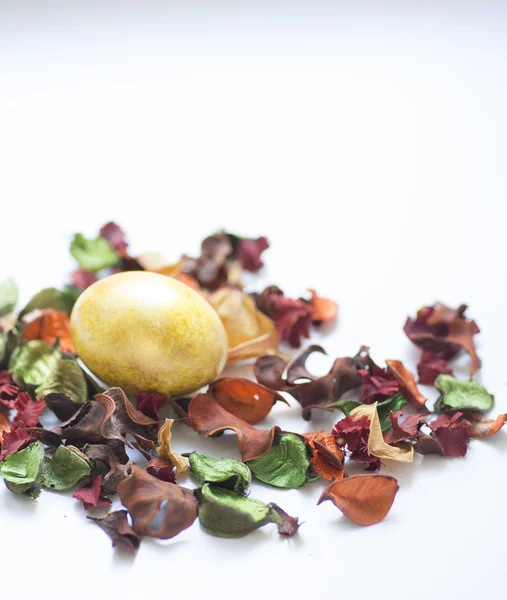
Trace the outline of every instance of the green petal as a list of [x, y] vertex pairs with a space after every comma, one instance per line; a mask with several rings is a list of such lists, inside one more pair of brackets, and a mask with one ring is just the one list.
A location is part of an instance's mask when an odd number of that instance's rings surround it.
[[398, 394], [381, 402], [377, 403], [377, 409], [381, 426], [382, 432], [388, 431], [392, 427], [392, 423], [388, 418], [392, 410], [393, 411], [398, 411], [406, 402], [405, 398], [400, 394]]
[[15, 349], [11, 357], [9, 364], [9, 370], [10, 374], [15, 375], [25, 382], [25, 384], [38, 386], [44, 382], [55, 368], [60, 358], [60, 351], [41, 340], [33, 340]]
[[42, 474], [42, 486], [45, 488], [60, 491], [66, 491], [72, 488], [80, 481], [90, 476], [92, 467], [92, 463], [88, 457], [79, 450], [73, 446], [59, 446], [51, 459], [47, 459], [44, 464]]
[[20, 313], [20, 317], [36, 309], [41, 310], [48, 308], [64, 311], [70, 314], [70, 313], [77, 297], [73, 287], [68, 286], [62, 291], [55, 288], [45, 288], [34, 295]]
[[240, 495], [244, 495], [251, 482], [251, 473], [249, 468], [243, 463], [239, 461], [231, 459], [218, 459], [200, 454], [196, 452], [192, 452], [189, 456], [190, 469], [192, 473], [200, 483], [214, 483], [231, 490]]
[[199, 502], [199, 517], [201, 525], [206, 532], [215, 536], [232, 538], [241, 537], [270, 522], [280, 525], [280, 517], [272, 508], [257, 500], [237, 495], [233, 491], [214, 485], [206, 484], [196, 492]]
[[356, 408], [362, 404], [358, 401], [346, 399], [341, 399], [337, 401], [326, 406], [325, 408], [338, 408], [347, 416]]
[[18, 296], [18, 287], [13, 279], [6, 279], [0, 283], [0, 317], [2, 317], [13, 312], [15, 308], [17, 302]]
[[110, 246], [106, 239], [100, 236], [92, 240], [86, 238], [78, 232], [71, 243], [70, 251], [72, 255], [76, 260], [81, 268], [96, 272], [116, 265], [119, 261], [119, 255]]
[[305, 444], [299, 437], [293, 434], [282, 434], [277, 445], [273, 445], [271, 449], [264, 455], [247, 463], [256, 478], [268, 484], [282, 488], [295, 488], [299, 487], [305, 483], [307, 479], [307, 472], [310, 466], [308, 454]]
[[71, 359], [59, 359], [56, 364], [42, 384], [38, 386], [35, 392], [38, 399], [49, 394], [57, 393], [65, 395], [74, 402], [79, 403], [85, 403], [88, 399], [86, 379], [83, 372], [75, 360]]
[[24, 449], [6, 457], [4, 461], [0, 462], [0, 476], [3, 477], [8, 488], [15, 493], [28, 495], [35, 498], [39, 495], [41, 486], [41, 474], [44, 456], [44, 445], [40, 442], [34, 442]]
[[435, 387], [442, 393], [435, 405], [435, 412], [443, 412], [451, 410], [470, 410], [487, 411], [492, 408], [494, 401], [494, 396], [488, 393], [486, 389], [476, 381], [472, 380], [459, 380], [451, 376], [444, 374], [440, 374], [435, 381]]

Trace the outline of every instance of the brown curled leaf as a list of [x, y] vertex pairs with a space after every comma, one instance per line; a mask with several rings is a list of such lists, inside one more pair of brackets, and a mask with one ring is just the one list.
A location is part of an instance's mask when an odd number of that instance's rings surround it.
[[95, 523], [108, 535], [112, 542], [112, 547], [119, 546], [124, 547], [135, 553], [139, 548], [141, 542], [141, 538], [134, 531], [130, 526], [127, 519], [128, 512], [125, 510], [118, 510], [109, 514], [104, 518], [86, 517]]
[[260, 356], [256, 361], [253, 368], [255, 377], [260, 384], [263, 385], [272, 390], [283, 391], [289, 391], [293, 386], [288, 384], [288, 383], [283, 377], [283, 375], [287, 366], [287, 361], [282, 357], [275, 355], [266, 355], [264, 356]]
[[373, 525], [383, 520], [388, 513], [393, 503], [399, 488], [396, 478], [388, 476], [373, 474], [369, 475], [356, 475], [330, 484], [323, 492], [317, 504], [330, 499], [349, 519], [360, 525]]
[[310, 451], [311, 457], [310, 462], [315, 472], [328, 480], [341, 480], [347, 475], [343, 465], [345, 454], [344, 450], [340, 449], [336, 442], [335, 437], [324, 431], [317, 432], [310, 432], [303, 435], [305, 443]]
[[208, 391], [222, 407], [232, 414], [252, 425], [261, 421], [268, 415], [276, 401], [281, 401], [287, 404], [286, 400], [279, 394], [253, 381], [242, 378], [231, 378], [219, 379], [210, 384]]
[[305, 349], [296, 356], [287, 366], [287, 383], [292, 386], [299, 379], [308, 379], [312, 381], [317, 378], [309, 372], [306, 367], [306, 362], [309, 356], [315, 352], [327, 355], [326, 351], [319, 345], [314, 344]]
[[238, 448], [244, 462], [263, 456], [271, 449], [276, 433], [281, 431], [279, 427], [274, 427], [270, 430], [263, 430], [257, 429], [245, 421], [225, 410], [210, 394], [202, 393], [195, 396], [189, 404], [188, 413], [190, 420], [190, 426], [201, 435], [208, 437], [219, 436], [229, 429], [236, 433], [238, 440]]
[[415, 408], [420, 409], [425, 408], [426, 399], [417, 388], [414, 375], [410, 370], [406, 368], [400, 360], [386, 360], [387, 367], [392, 373], [399, 385], [400, 392]]
[[478, 411], [464, 411], [464, 417], [469, 423], [469, 432], [471, 437], [479, 439], [493, 436], [504, 426], [507, 421], [507, 413], [501, 414], [496, 417], [496, 419], [490, 419], [485, 415]]
[[[116, 494], [119, 483], [128, 477], [130, 473], [130, 464], [122, 464], [118, 456], [110, 446], [103, 444], [86, 444], [83, 449], [84, 454], [95, 462], [95, 470], [101, 475], [103, 475], [101, 486], [101, 491], [103, 495], [108, 496]], [[108, 468], [102, 470], [102, 463]]]
[[41, 314], [24, 326], [22, 334], [22, 339], [26, 341], [39, 340], [44, 340], [47, 344], [52, 345], [58, 340], [61, 350], [75, 353], [75, 348], [71, 338], [70, 331], [69, 318], [66, 312], [57, 310], [51, 308], [43, 309]]
[[335, 321], [338, 313], [338, 304], [332, 300], [321, 297], [313, 289], [309, 289], [311, 296], [310, 300], [307, 303], [312, 311], [312, 324], [318, 328], [331, 322]]
[[132, 465], [132, 475], [120, 483], [117, 490], [122, 504], [126, 507], [132, 518], [132, 528], [139, 535], [167, 539], [172, 538], [193, 524], [197, 516], [198, 510], [198, 504], [192, 490], [174, 484], [161, 481], [137, 466]]

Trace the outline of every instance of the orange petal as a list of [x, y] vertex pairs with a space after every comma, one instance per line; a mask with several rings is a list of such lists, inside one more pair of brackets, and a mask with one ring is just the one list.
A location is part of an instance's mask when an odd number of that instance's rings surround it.
[[334, 320], [336, 318], [338, 311], [338, 304], [332, 300], [318, 296], [315, 290], [310, 289], [308, 290], [311, 294], [311, 298], [308, 304], [309, 304], [312, 310], [312, 321], [317, 322], [320, 324], [324, 324]]
[[350, 519], [356, 523], [363, 525], [371, 525], [382, 521], [390, 510], [399, 487], [396, 479], [390, 476], [378, 475], [356, 475], [331, 484], [325, 489], [320, 498], [318, 504], [329, 499]]
[[487, 438], [494, 435], [504, 426], [507, 421], [507, 414], [501, 414], [495, 419], [491, 419], [479, 412], [471, 411], [464, 411], [464, 418], [470, 422], [470, 426], [469, 429], [471, 437], [476, 438]]
[[62, 351], [66, 351], [75, 353], [75, 348], [70, 335], [69, 320], [67, 313], [49, 308], [42, 311], [41, 315], [25, 325], [22, 335], [22, 339], [27, 341], [36, 340], [42, 340], [51, 345], [58, 339]]
[[425, 408], [426, 399], [418, 389], [416, 384], [414, 375], [410, 370], [406, 368], [400, 360], [385, 360], [386, 363], [393, 374], [400, 387], [402, 395], [415, 407], [419, 409]]

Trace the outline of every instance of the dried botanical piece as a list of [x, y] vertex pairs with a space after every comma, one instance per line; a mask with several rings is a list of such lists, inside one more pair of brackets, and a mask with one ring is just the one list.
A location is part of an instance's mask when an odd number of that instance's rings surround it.
[[356, 475], [330, 484], [321, 495], [318, 504], [329, 499], [350, 519], [359, 525], [373, 525], [383, 520], [390, 510], [399, 488], [397, 481], [394, 477], [380, 475]]
[[36, 310], [42, 310], [51, 308], [60, 311], [64, 311], [69, 315], [77, 297], [76, 292], [72, 288], [66, 287], [63, 291], [55, 288], [45, 288], [33, 296], [26, 306], [21, 310], [18, 316], [21, 317]]
[[16, 306], [18, 298], [18, 289], [17, 285], [14, 280], [9, 278], [0, 282], [0, 318], [8, 315], [13, 312]]
[[358, 462], [364, 463], [369, 470], [379, 470], [382, 464], [381, 460], [377, 457], [372, 455], [368, 452], [368, 441], [370, 433], [370, 421], [368, 417], [354, 418], [349, 416], [342, 419], [336, 423], [332, 430], [332, 434], [339, 448], [343, 450], [347, 449], [349, 453], [349, 459]]
[[147, 416], [155, 420], [159, 420], [159, 412], [162, 407], [165, 406], [168, 401], [168, 396], [154, 392], [142, 392], [135, 395], [138, 410]]
[[390, 445], [405, 441], [416, 441], [420, 429], [425, 422], [424, 418], [420, 415], [409, 415], [400, 423], [400, 419], [402, 415], [402, 411], [390, 411], [389, 418], [392, 426], [385, 436], [385, 442]]
[[208, 391], [215, 398], [219, 404], [229, 412], [249, 423], [253, 425], [263, 420], [269, 413], [274, 404], [278, 400], [287, 404], [286, 400], [276, 392], [272, 391], [258, 383], [242, 378], [231, 378], [218, 379], [210, 384]]
[[49, 308], [43, 310], [41, 314], [30, 321], [24, 326], [22, 334], [22, 339], [26, 341], [38, 340], [42, 340], [51, 346], [57, 342], [61, 350], [73, 353], [75, 353], [75, 348], [71, 338], [69, 323], [69, 318], [66, 312]]
[[18, 395], [13, 407], [17, 410], [17, 414], [12, 424], [14, 429], [21, 427], [36, 427], [39, 423], [39, 417], [46, 405], [44, 400], [42, 399], [36, 402], [32, 401], [30, 396], [27, 392], [23, 392]]
[[279, 436], [275, 437], [275, 441], [269, 451], [261, 457], [248, 461], [247, 464], [256, 478], [270, 485], [277, 487], [290, 489], [297, 488], [303, 485], [307, 482], [307, 475], [310, 463], [306, 446], [303, 440], [295, 434], [286, 433]]
[[116, 251], [121, 257], [128, 257], [127, 249], [128, 245], [125, 233], [115, 222], [109, 222], [100, 229], [100, 236], [106, 239], [112, 249]]
[[197, 502], [192, 491], [186, 488], [170, 483], [163, 482], [147, 473], [137, 466], [132, 465], [132, 475], [118, 485], [118, 492], [122, 503], [127, 509], [132, 518], [132, 526], [137, 535], [167, 539], [171, 538], [190, 526], [197, 517]]
[[86, 455], [74, 446], [64, 446], [62, 445], [57, 448], [53, 458], [46, 457], [43, 467], [41, 481], [43, 487], [49, 489], [57, 491], [66, 491], [71, 489], [77, 485], [80, 481], [87, 478], [91, 475], [92, 467], [92, 462]]
[[70, 252], [76, 260], [81, 268], [94, 272], [114, 266], [118, 263], [120, 258], [118, 253], [112, 249], [108, 242], [104, 237], [100, 236], [92, 240], [85, 238], [81, 233], [75, 235], [70, 247]]
[[463, 304], [456, 309], [451, 308], [437, 301], [436, 305], [423, 307], [418, 311], [416, 319], [408, 318], [404, 327], [404, 331], [411, 341], [419, 347], [447, 360], [455, 357], [462, 347], [471, 357], [470, 377], [472, 377], [481, 365], [481, 361], [477, 355], [473, 338], [480, 330], [476, 323], [465, 316], [467, 306]]
[[97, 281], [97, 277], [94, 272], [86, 269], [77, 269], [72, 272], [70, 276], [73, 286], [82, 291], [83, 291]]
[[344, 450], [339, 447], [333, 435], [329, 434], [323, 431], [313, 432], [304, 434], [304, 439], [311, 454], [310, 464], [317, 475], [320, 475], [327, 480], [338, 480], [342, 479], [347, 475], [343, 465], [345, 454]]
[[315, 290], [310, 289], [311, 298], [307, 303], [310, 307], [312, 311], [312, 324], [318, 328], [334, 321], [338, 313], [338, 304], [332, 300], [319, 296]]
[[429, 385], [433, 385], [438, 375], [442, 374], [453, 375], [453, 371], [448, 365], [447, 360], [436, 355], [429, 351], [425, 350], [422, 354], [419, 362], [417, 366], [417, 370], [420, 384]]
[[467, 420], [463, 418], [463, 413], [457, 412], [451, 416], [448, 414], [444, 414], [429, 424], [429, 426], [432, 432], [430, 437], [420, 433], [415, 448], [418, 453], [425, 454], [438, 454], [449, 457], [462, 457], [466, 455], [468, 442], [470, 438], [470, 424]]
[[190, 420], [190, 426], [201, 435], [214, 437], [223, 434], [227, 429], [235, 432], [238, 438], [238, 446], [243, 462], [255, 459], [269, 451], [273, 444], [275, 434], [281, 430], [276, 426], [269, 430], [259, 430], [225, 410], [211, 395], [202, 393], [195, 396], [189, 404], [188, 413]]
[[507, 421], [507, 414], [501, 414], [496, 417], [496, 419], [490, 419], [480, 412], [476, 411], [464, 411], [464, 417], [469, 423], [469, 431], [470, 437], [479, 439], [488, 438], [496, 434], [504, 426]]
[[370, 432], [368, 437], [367, 448], [368, 454], [376, 457], [380, 459], [387, 459], [402, 462], [412, 462], [414, 450], [412, 446], [391, 446], [385, 443], [382, 432], [378, 415], [376, 402], [376, 404], [358, 407], [351, 412], [351, 419], [357, 419], [363, 417], [368, 418], [370, 423]]
[[475, 380], [465, 381], [459, 380], [451, 376], [442, 374], [438, 376], [435, 382], [435, 387], [439, 390], [441, 394], [435, 405], [435, 412], [442, 412], [452, 410], [472, 410], [487, 411], [492, 408], [494, 401], [494, 397], [480, 384]]
[[241, 537], [269, 523], [274, 523], [278, 526], [279, 534], [285, 537], [289, 537], [297, 532], [298, 526], [297, 520], [287, 514], [275, 505], [266, 505], [257, 500], [237, 495], [232, 491], [219, 486], [206, 483], [196, 492], [199, 502], [199, 518], [202, 528], [209, 534], [220, 537], [235, 538]]
[[260, 257], [263, 252], [269, 247], [269, 243], [266, 237], [260, 237], [256, 239], [240, 238], [234, 236], [233, 247], [235, 246], [235, 254], [243, 269], [254, 273], [262, 269], [263, 263]]
[[190, 466], [191, 472], [200, 484], [212, 483], [231, 490], [238, 495], [244, 495], [251, 482], [251, 472], [247, 465], [239, 461], [231, 459], [218, 459], [200, 454], [196, 452], [192, 452], [189, 456]]
[[84, 486], [74, 493], [73, 497], [83, 503], [83, 509], [88, 510], [98, 507], [106, 507], [111, 505], [112, 501], [109, 499], [101, 496], [101, 475], [95, 475], [90, 484]]
[[7, 457], [21, 450], [30, 444], [35, 441], [33, 435], [22, 428], [17, 429], [10, 429], [10, 431], [4, 430], [2, 437], [2, 442], [0, 454], [0, 461], [3, 461]]
[[111, 446], [104, 444], [86, 444], [83, 448], [83, 453], [90, 459], [94, 461], [95, 467], [94, 471], [101, 475], [102, 479], [101, 484], [101, 491], [103, 495], [108, 496], [116, 494], [119, 483], [125, 479], [130, 475], [130, 464], [122, 464], [122, 462]]
[[36, 397], [44, 399], [49, 409], [61, 420], [67, 420], [78, 410], [81, 404], [85, 403], [88, 399], [88, 393], [86, 380], [83, 372], [75, 360], [71, 359], [61, 359], [56, 362], [54, 367], [44, 381], [36, 388]]
[[164, 423], [158, 433], [158, 442], [157, 453], [159, 457], [167, 459], [175, 468], [177, 473], [182, 473], [188, 469], [189, 464], [189, 460], [171, 449], [171, 428], [174, 422], [174, 419], [165, 419]]
[[173, 463], [167, 459], [157, 456], [153, 456], [150, 458], [150, 462], [146, 468], [146, 471], [151, 475], [162, 481], [173, 483], [177, 483]]
[[42, 384], [56, 367], [57, 363], [60, 359], [60, 352], [57, 348], [53, 348], [43, 341], [38, 340], [34, 340], [16, 348], [11, 357], [9, 364], [9, 373], [16, 376], [26, 384], [39, 386], [38, 385]]
[[86, 517], [95, 523], [109, 536], [112, 541], [112, 546], [121, 546], [126, 548], [135, 553], [140, 548], [141, 538], [133, 530], [128, 523], [127, 517], [128, 513], [124, 510], [118, 510], [107, 515], [107, 517], [100, 519], [101, 518]]
[[278, 348], [278, 337], [273, 321], [260, 312], [256, 307], [252, 298], [235, 288], [222, 288], [209, 297], [209, 301], [218, 314], [223, 324], [227, 334], [229, 346], [229, 361], [247, 360], [263, 354], [276, 352]]
[[420, 409], [425, 408], [426, 399], [417, 388], [414, 376], [411, 371], [406, 368], [400, 360], [385, 360], [389, 370], [393, 375], [399, 386], [400, 392], [415, 408]]
[[41, 476], [44, 457], [44, 445], [40, 442], [34, 442], [24, 449], [9, 455], [0, 463], [0, 474], [9, 490], [18, 494], [22, 494], [37, 498], [39, 495], [41, 487]]

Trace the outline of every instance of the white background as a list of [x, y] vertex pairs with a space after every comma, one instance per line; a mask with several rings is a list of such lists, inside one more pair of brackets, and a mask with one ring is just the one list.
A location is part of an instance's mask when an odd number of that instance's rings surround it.
[[[466, 302], [482, 330], [477, 343], [484, 366], [478, 378], [497, 396], [495, 413], [507, 410], [505, 359], [506, 254], [507, 24], [504, 3], [452, 2], [311, 2], [249, 6], [242, 3], [106, 3], [28, 3], [0, 0], [0, 128], [1, 276], [16, 276], [24, 301], [43, 286], [62, 284], [73, 265], [67, 247], [75, 230], [92, 236], [105, 221], [115, 218], [128, 232], [134, 252], [161, 251], [172, 261], [182, 252], [196, 253], [201, 237], [221, 227], [246, 235], [267, 235], [272, 243], [263, 275], [249, 284], [251, 290], [273, 282], [297, 296], [310, 286], [340, 302], [339, 327], [322, 341], [332, 356], [349, 355], [368, 343], [375, 359], [400, 358], [414, 369], [419, 354], [401, 332], [406, 315], [438, 299], [453, 305]], [[144, 541], [135, 560], [110, 548], [110, 542], [69, 495], [43, 493], [37, 502], [14, 496], [0, 485], [1, 590], [17, 597], [129, 598], [166, 597], [282, 597], [391, 598], [451, 598], [502, 597], [506, 534], [507, 436], [504, 431], [489, 442], [472, 442], [466, 459], [417, 458], [413, 465], [387, 466], [385, 472], [398, 477], [401, 488], [389, 517], [379, 525], [364, 529], [348, 521], [331, 503], [315, 506], [324, 484], [285, 492], [254, 483], [251, 496], [276, 503], [305, 522], [297, 538], [283, 542], [270, 525], [241, 540], [222, 540], [205, 535], [197, 524], [169, 542]], [[181, 425], [176, 433], [176, 450], [197, 450], [218, 456], [237, 456], [234, 436], [205, 441]], [[302, 422], [297, 404], [277, 409], [266, 423], [302, 432], [331, 425], [339, 415]], [[466, 377], [467, 359], [459, 362], [457, 375]]]

